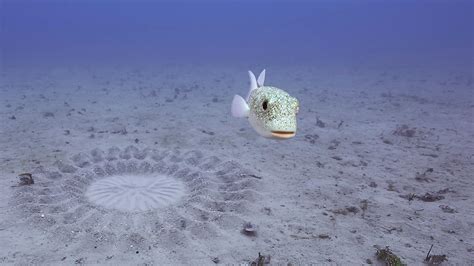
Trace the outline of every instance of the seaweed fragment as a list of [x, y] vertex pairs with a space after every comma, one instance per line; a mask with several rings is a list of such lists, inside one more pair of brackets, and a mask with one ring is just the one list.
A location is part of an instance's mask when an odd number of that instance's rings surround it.
[[400, 197], [408, 200], [409, 201], [416, 199], [426, 202], [433, 202], [441, 200], [445, 198], [440, 192], [433, 192], [435, 193], [426, 192], [425, 194], [421, 195], [417, 195], [413, 193], [411, 193], [404, 195], [400, 195]]
[[378, 248], [376, 254], [377, 260], [384, 262], [386, 266], [402, 266], [404, 265], [400, 258], [391, 251], [387, 245], [386, 247], [382, 249]]

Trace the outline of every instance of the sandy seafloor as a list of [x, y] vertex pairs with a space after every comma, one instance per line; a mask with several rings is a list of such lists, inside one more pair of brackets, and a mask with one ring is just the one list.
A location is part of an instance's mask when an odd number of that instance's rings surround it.
[[[300, 101], [297, 136], [290, 140], [280, 141], [265, 139], [257, 135], [245, 119], [230, 117], [230, 104], [234, 94], [246, 95], [248, 86], [247, 70], [260, 71], [263, 66], [204, 66], [158, 65], [144, 68], [124, 67], [6, 68], [2, 70], [0, 89], [0, 264], [210, 264], [249, 263], [257, 258], [258, 253], [271, 256], [270, 264], [354, 264], [377, 263], [375, 246], [388, 247], [407, 264], [422, 264], [429, 248], [433, 244], [432, 254], [447, 255], [449, 265], [466, 265], [474, 263], [474, 199], [473, 86], [472, 67], [356, 66], [349, 67], [325, 66], [268, 66], [266, 83], [286, 90]], [[101, 207], [85, 196], [88, 186], [102, 177], [124, 175], [164, 176], [184, 185], [183, 195], [164, 194], [178, 199], [166, 206], [146, 212], [119, 211]], [[32, 172], [35, 183], [29, 186], [18, 186], [18, 174]], [[251, 237], [241, 233], [245, 222], [253, 223], [256, 234]], [[153, 198], [155, 194], [146, 192], [143, 197]]]

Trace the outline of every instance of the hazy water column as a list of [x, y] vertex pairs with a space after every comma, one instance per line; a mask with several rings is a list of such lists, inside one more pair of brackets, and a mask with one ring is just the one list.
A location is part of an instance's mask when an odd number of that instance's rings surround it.
[[367, 57], [388, 56], [392, 54], [398, 58], [410, 58], [422, 54], [426, 57], [435, 57], [441, 54], [449, 55], [448, 60], [464, 60], [472, 52], [473, 32], [473, 1], [244, 1], [235, 1], [228, 3], [213, 1], [182, 1], [178, 2], [150, 1], [24, 1], [1, 0], [1, 38], [2, 64], [24, 64], [53, 62], [59, 64], [72, 64], [84, 61], [90, 63], [139, 62], [168, 60], [175, 62], [231, 62], [240, 61], [254, 63], [269, 61], [311, 62], [320, 60], [345, 61]]

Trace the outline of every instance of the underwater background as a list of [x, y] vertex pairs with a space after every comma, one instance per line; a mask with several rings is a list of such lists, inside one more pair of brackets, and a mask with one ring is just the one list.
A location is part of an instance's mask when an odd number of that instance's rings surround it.
[[[464, 0], [445, 0], [225, 1], [0, 0], [0, 264], [213, 265], [217, 264], [272, 265], [432, 264], [471, 265], [474, 249], [474, 49], [474, 1]], [[283, 141], [260, 136], [245, 118], [231, 117], [231, 106], [234, 95], [246, 96], [249, 91], [249, 69], [257, 76], [266, 68], [265, 85], [277, 87], [299, 100], [296, 135]], [[269, 106], [282, 107], [270, 101]]]
[[469, 63], [472, 58], [472, 1], [424, 1], [375, 1], [172, 1], [13, 1], [3, 0], [1, 6], [2, 24], [2, 64], [76, 64], [83, 63], [102, 64], [155, 64], [160, 62], [201, 63], [209, 64], [213, 62], [231, 64], [236, 61], [251, 64], [287, 63], [296, 64], [320, 62], [363, 63], [385, 60], [386, 64], [432, 60], [438, 60], [432, 63]]

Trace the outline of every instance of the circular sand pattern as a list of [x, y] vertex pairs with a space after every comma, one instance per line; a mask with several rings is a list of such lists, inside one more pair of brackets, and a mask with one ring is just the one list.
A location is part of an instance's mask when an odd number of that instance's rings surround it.
[[32, 172], [35, 181], [34, 185], [16, 187], [11, 206], [19, 216], [18, 221], [40, 229], [50, 234], [52, 241], [70, 245], [75, 244], [104, 251], [122, 246], [122, 250], [147, 252], [158, 249], [174, 250], [165, 254], [179, 254], [175, 251], [182, 249], [180, 254], [185, 254], [186, 249], [202, 241], [208, 243], [214, 238], [225, 238], [231, 234], [240, 234], [240, 229], [247, 216], [261, 207], [256, 205], [261, 196], [259, 192], [260, 182], [253, 173], [234, 161], [214, 156], [206, 156], [198, 150], [191, 151], [139, 149], [133, 145], [123, 149], [114, 147], [107, 150], [94, 149], [89, 153], [79, 153], [66, 160], [58, 161], [50, 167], [40, 167]]
[[98, 180], [91, 184], [88, 188], [85, 195], [91, 202], [108, 208], [131, 212], [138, 211], [145, 211], [155, 209], [175, 202], [180, 199], [184, 192], [184, 188], [182, 183], [176, 180], [163, 175], [155, 176], [119, 175]]

